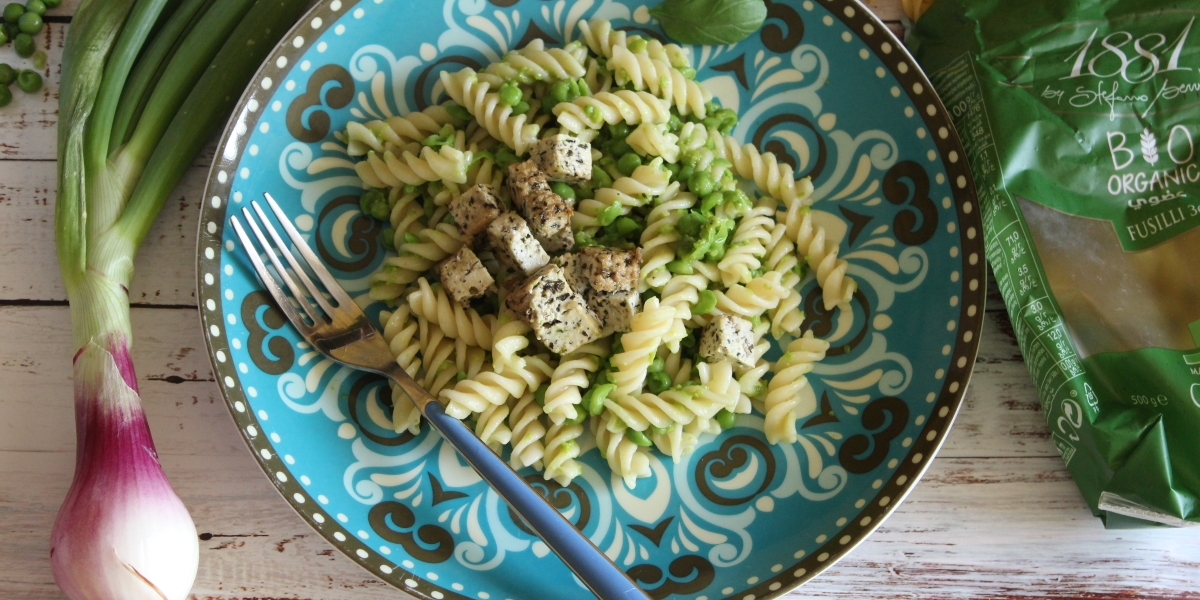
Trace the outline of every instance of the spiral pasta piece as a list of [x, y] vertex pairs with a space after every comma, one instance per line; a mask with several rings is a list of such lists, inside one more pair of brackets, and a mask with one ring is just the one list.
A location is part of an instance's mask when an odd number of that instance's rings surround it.
[[792, 218], [787, 223], [788, 231], [797, 245], [797, 252], [803, 256], [805, 261], [814, 272], [817, 283], [822, 289], [825, 310], [831, 310], [838, 306], [847, 306], [857, 289], [857, 283], [846, 274], [849, 266], [846, 260], [838, 258], [839, 250], [838, 245], [826, 239], [826, 232], [823, 227], [813, 222], [811, 212], [806, 208], [799, 210], [797, 218]]
[[627, 487], [633, 488], [638, 478], [651, 476], [650, 456], [647, 448], [637, 445], [624, 434], [627, 428], [616, 415], [609, 411], [591, 419], [591, 427], [602, 458], [606, 459], [614, 475], [621, 477]]
[[691, 309], [699, 300], [700, 292], [707, 289], [710, 283], [717, 280], [719, 272], [715, 267], [706, 263], [694, 263], [692, 274], [672, 276], [661, 290], [662, 305], [673, 307], [676, 311], [670, 328], [662, 340], [671, 352], [679, 352], [679, 342], [688, 335], [685, 324], [693, 319]]
[[702, 325], [707, 325], [713, 313], [740, 316], [749, 320], [754, 320], [770, 309], [778, 306], [785, 293], [781, 284], [782, 274], [775, 272], [769, 272], [752, 280], [745, 286], [736, 283], [723, 291], [716, 291], [717, 303], [712, 314], [693, 316], [693, 322]]
[[666, 394], [670, 394], [673, 390], [669, 390], [661, 396], [648, 392], [626, 395], [614, 394], [604, 400], [605, 409], [617, 415], [631, 430], [644, 431], [650, 428], [664, 429], [675, 423], [685, 423], [694, 418], [694, 414], [673, 400], [667, 399]]
[[420, 275], [461, 248], [462, 242], [457, 228], [454, 224], [440, 223], [432, 229], [424, 229], [417, 233], [418, 241], [400, 245], [397, 256], [385, 258], [379, 270], [370, 276], [370, 298], [379, 300], [392, 299], [398, 296], [404, 286], [417, 280]]
[[492, 350], [492, 326], [493, 316], [482, 317], [471, 307], [464, 307], [452, 301], [442, 287], [433, 288], [423, 276], [417, 280], [418, 289], [408, 295], [407, 300], [415, 315], [438, 325], [448, 337], [463, 340], [467, 345], [480, 347], [488, 351]]
[[675, 228], [681, 216], [695, 205], [697, 199], [693, 194], [679, 191], [679, 186], [671, 185], [660, 197], [656, 205], [646, 217], [646, 227], [640, 239], [643, 250], [639, 286], [639, 291], [644, 292], [649, 289], [662, 290], [672, 276], [666, 269], [666, 265], [676, 259], [675, 245], [680, 238]]
[[384, 152], [382, 158], [373, 150], [367, 153], [366, 160], [355, 163], [355, 171], [367, 186], [375, 188], [391, 188], [406, 185], [419, 185], [434, 181], [443, 181], [461, 184], [466, 182], [467, 166], [471, 159], [471, 154], [447, 145], [435, 151], [432, 147], [422, 147], [419, 156], [410, 151], [404, 151], [399, 157], [391, 151]]
[[614, 92], [599, 92], [590, 96], [582, 96], [572, 101], [558, 104], [553, 110], [562, 129], [575, 134], [590, 130], [598, 130], [605, 124], [615, 124], [623, 121], [631, 126], [643, 123], [666, 124], [670, 118], [669, 105], [663, 100], [647, 92], [638, 92], [630, 90], [619, 90]]
[[573, 479], [581, 474], [582, 468], [577, 459], [580, 454], [579, 444], [576, 440], [582, 435], [584, 429], [581, 424], [565, 422], [550, 426], [545, 437], [544, 476], [545, 480], [553, 480], [563, 486], [568, 486]]
[[544, 412], [537, 402], [533, 393], [529, 391], [513, 404], [508, 417], [509, 427], [512, 432], [511, 442], [512, 446], [509, 463], [515, 469], [532, 466], [540, 470], [542, 469], [542, 460], [545, 454], [544, 438], [546, 434], [546, 428], [542, 421]]
[[632, 397], [641, 390], [654, 354], [671, 325], [676, 309], [670, 306], [660, 306], [659, 298], [651, 298], [644, 303], [642, 310], [632, 318], [630, 331], [623, 334], [621, 338], [623, 352], [615, 354], [610, 360], [615, 368], [612, 377], [616, 387], [610, 398]]
[[766, 415], [764, 429], [768, 442], [773, 444], [794, 443], [797, 439], [795, 421], [817, 411], [815, 396], [809, 394], [806, 399], [801, 393], [808, 385], [805, 375], [813, 370], [813, 363], [823, 360], [829, 347], [829, 343], [816, 338], [809, 330], [804, 336], [789, 343], [786, 354], [774, 365], [775, 374], [770, 383], [764, 403]]
[[[421, 363], [418, 341], [418, 326], [408, 306], [401, 306], [394, 312], [382, 311], [380, 318], [384, 325], [382, 334], [398, 364], [410, 377], [417, 377]], [[395, 383], [390, 383], [393, 408], [393, 423], [396, 433], [407, 431], [415, 434], [419, 432], [421, 417], [421, 413], [409, 397]]]
[[[625, 32], [615, 29], [610, 21], [603, 19], [596, 18], [586, 21], [580, 21], [579, 26], [585, 42], [592, 52], [605, 58], [611, 58], [614, 54], [614, 50], [618, 47], [628, 48], [628, 38]], [[678, 68], [691, 66], [685, 50], [681, 46], [672, 43], [664, 44], [653, 38], [648, 38], [645, 52], [651, 59], [660, 60]]]
[[519, 155], [524, 154], [538, 139], [539, 126], [529, 122], [527, 115], [514, 115], [512, 107], [501, 104], [498, 93], [490, 93], [491, 86], [487, 81], [482, 81], [476, 72], [468, 67], [452, 75], [447, 72], [442, 72], [441, 79], [447, 92], [454, 100], [474, 116], [478, 122], [486, 128], [489, 134], [505, 143]]
[[787, 291], [777, 307], [770, 310], [771, 320], [771, 334], [777, 338], [786, 333], [793, 336], [799, 335], [805, 316], [801, 309], [802, 297], [797, 287], [801, 280], [802, 266], [797, 257], [794, 242], [787, 236], [786, 223], [776, 222], [771, 229], [764, 264], [767, 269], [782, 274], [781, 285]]
[[727, 287], [736, 283], [748, 284], [752, 278], [752, 272], [758, 270], [762, 265], [761, 259], [766, 253], [766, 244], [771, 241], [770, 229], [774, 224], [776, 201], [770, 198], [759, 199], [749, 212], [742, 217], [734, 234], [729, 249], [718, 265], [723, 285]]
[[674, 423], [665, 431], [656, 431], [651, 435], [651, 439], [659, 451], [663, 454], [670, 457], [674, 463], [679, 463], [683, 456], [690, 455], [698, 444], [698, 437], [690, 432], [685, 431], [685, 423]]
[[767, 384], [761, 380], [770, 369], [771, 364], [762, 357], [770, 348], [770, 343], [763, 338], [770, 326], [767, 322], [761, 322], [753, 329], [754, 343], [750, 361], [755, 365], [749, 369], [739, 365], [734, 365], [734, 372], [737, 377], [737, 384], [739, 393], [735, 407], [729, 410], [738, 414], [747, 414], [751, 412], [754, 402], [760, 399], [767, 392]]
[[541, 39], [533, 39], [523, 48], [510, 51], [499, 61], [491, 63], [484, 69], [485, 73], [496, 76], [503, 80], [514, 80], [523, 84], [530, 84], [536, 82], [552, 82], [568, 79], [578, 79], [585, 75], [586, 69], [583, 63], [587, 57], [587, 49], [580, 41], [572, 42], [561, 48], [545, 48], [545, 42]]
[[613, 85], [613, 79], [611, 73], [601, 67], [600, 61], [594, 57], [589, 57], [585, 62], [586, 72], [582, 80], [587, 84], [589, 93], [593, 95], [597, 93], [610, 91]]
[[630, 176], [618, 178], [610, 188], [602, 188], [595, 191], [594, 198], [580, 201], [572, 217], [572, 226], [577, 230], [601, 226], [601, 217], [612, 205], [620, 205], [620, 215], [629, 214], [633, 207], [643, 206], [656, 197], [666, 194], [670, 188], [678, 189], [678, 184], [670, 183], [670, 172], [661, 167], [661, 159], [657, 159], [650, 164], [637, 167]]
[[490, 406], [505, 404], [509, 398], [522, 396], [529, 388], [535, 389], [548, 379], [552, 371], [544, 358], [540, 356], [527, 357], [526, 367], [522, 369], [509, 369], [503, 374], [496, 373], [492, 364], [486, 363], [476, 376], [459, 381], [451, 388], [442, 390], [438, 397], [446, 402], [446, 413], [461, 420], [474, 413], [481, 413]]
[[643, 123], [627, 136], [626, 141], [635, 152], [642, 156], [660, 157], [668, 163], [677, 163], [680, 152], [678, 144], [678, 136], [669, 132], [667, 125], [656, 125], [648, 123]]
[[511, 408], [506, 404], [489, 405], [477, 415], [474, 431], [478, 438], [499, 454], [503, 446], [511, 443], [512, 431], [507, 423]]
[[752, 144], [741, 145], [733, 138], [710, 130], [709, 135], [715, 142], [716, 154], [732, 163], [734, 171], [741, 177], [753, 181], [761, 191], [789, 205], [794, 203], [811, 204], [813, 187], [809, 178], [796, 180], [791, 166], [780, 162], [773, 152], [761, 152]]
[[617, 45], [612, 47], [612, 53], [607, 65], [608, 69], [614, 73], [615, 83], [619, 85], [630, 84], [634, 90], [646, 89], [674, 106], [682, 117], [692, 115], [699, 119], [706, 118], [706, 105], [712, 98], [712, 94], [693, 80], [688, 78], [678, 69], [674, 67], [661, 57], [657, 58], [652, 57], [649, 51], [637, 53], [631, 52], [627, 45]]
[[492, 322], [492, 340], [493, 366], [497, 373], [503, 373], [508, 369], [523, 369], [526, 361], [517, 354], [527, 348], [530, 344], [527, 334], [531, 332], [529, 325], [516, 317], [510, 312], [505, 312]]
[[385, 120], [374, 120], [363, 123], [348, 122], [345, 137], [348, 154], [353, 157], [361, 156], [372, 150], [378, 153], [395, 150], [424, 140], [430, 135], [438, 133], [444, 125], [461, 126], [462, 122], [454, 118], [444, 105], [433, 105], [419, 112], [410, 113], [406, 115], [389, 117]]
[[609, 352], [609, 341], [605, 339], [584, 345], [573, 352], [564, 356], [552, 375], [545, 396], [544, 410], [554, 424], [558, 425], [567, 420], [575, 420], [578, 416], [579, 406], [582, 400], [581, 389], [588, 386], [591, 374], [596, 372]]
[[481, 370], [486, 358], [486, 351], [481, 348], [467, 345], [463, 339], [450, 339], [440, 327], [424, 319], [418, 318], [420, 335], [419, 342], [424, 370], [424, 376], [418, 381], [430, 394], [435, 395], [460, 375], [464, 377], [472, 377]]

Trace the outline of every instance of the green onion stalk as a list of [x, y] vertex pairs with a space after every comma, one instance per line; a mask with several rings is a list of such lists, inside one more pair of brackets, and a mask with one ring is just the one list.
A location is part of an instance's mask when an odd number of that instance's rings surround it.
[[199, 548], [193, 520], [165, 477], [143, 411], [131, 355], [132, 340], [128, 294], [136, 252], [175, 185], [226, 119], [259, 64], [305, 8], [306, 0], [82, 0], [64, 47], [59, 105], [58, 148], [58, 192], [55, 218], [56, 250], [70, 305], [75, 353], [73, 365], [77, 443], [75, 477], [57, 517], [51, 537], [51, 565], [56, 582], [69, 598], [95, 600], [185, 599], [197, 572]]

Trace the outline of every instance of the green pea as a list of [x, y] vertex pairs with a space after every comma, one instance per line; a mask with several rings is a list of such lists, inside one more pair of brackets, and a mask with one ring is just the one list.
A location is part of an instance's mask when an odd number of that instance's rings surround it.
[[381, 232], [381, 244], [386, 250], [393, 251], [395, 250], [395, 230], [391, 227], [384, 227]]
[[693, 274], [694, 270], [690, 261], [675, 260], [668, 263], [666, 267], [669, 272], [679, 275], [688, 275]]
[[593, 189], [610, 188], [614, 181], [607, 171], [602, 168], [594, 169], [593, 170], [591, 181]]
[[701, 197], [707, 196], [713, 192], [715, 187], [715, 182], [712, 177], [708, 172], [702, 171], [693, 174], [688, 180], [689, 190], [695, 195]]
[[601, 226], [606, 226], [612, 224], [622, 213], [622, 207], [618, 202], [604, 209], [597, 218]]
[[387, 218], [390, 213], [386, 197], [381, 190], [373, 189], [364, 193], [360, 198], [359, 203], [361, 211], [369, 216], [382, 220]]
[[565, 199], [575, 200], [577, 197], [575, 190], [567, 184], [562, 182], [553, 182], [551, 186], [552, 191]]
[[402, 235], [404, 243], [409, 244], [413, 244], [420, 243], [420, 238], [415, 234], [411, 232], [406, 232]]
[[31, 59], [35, 69], [39, 71], [46, 69], [47, 56], [46, 52], [39, 50], [34, 53]]
[[647, 40], [639, 36], [632, 36], [627, 39], [626, 47], [631, 52], [635, 54], [645, 52], [647, 49], [648, 44]]
[[18, 26], [23, 33], [34, 34], [38, 33], [43, 27], [43, 20], [39, 14], [32, 12], [26, 12], [18, 19]]
[[600, 109], [593, 105], [587, 105], [584, 110], [585, 116], [592, 122], [597, 124], [603, 122], [604, 118]]
[[5, 63], [0, 65], [0, 85], [7, 86], [12, 84], [17, 79], [17, 70]]
[[512, 149], [505, 146], [495, 152], [495, 164], [501, 168], [505, 168], [520, 161], [520, 159]]
[[3, 12], [3, 18], [6, 23], [16, 24], [22, 15], [26, 12], [26, 8], [22, 5], [14, 2], [6, 5]]
[[586, 417], [587, 417], [589, 413], [581, 407], [577, 407], [574, 417], [568, 418], [563, 422], [568, 424], [575, 425], [581, 424]]
[[669, 131], [673, 133], [677, 133], [681, 129], [683, 122], [677, 114], [672, 113], [667, 123]]
[[689, 66], [686, 66], [679, 69], [680, 73], [687, 79], [692, 79], [695, 77], [696, 73], [695, 69]]
[[570, 101], [570, 84], [566, 81], [558, 81], [550, 88], [550, 96], [558, 103]]
[[711, 213], [715, 208], [724, 203], [725, 199], [724, 194], [718, 191], [709, 194], [703, 197], [701, 204], [700, 211], [707, 214]]
[[660, 372], [664, 371], [665, 367], [665, 361], [662, 356], [656, 355], [648, 368], [648, 372]]
[[467, 373], [463, 371], [459, 371], [456, 375], [456, 381], [462, 381], [468, 378]]
[[619, 139], [624, 140], [632, 131], [631, 126], [623, 121], [608, 126], [609, 132], [612, 135], [613, 139]]
[[457, 120], [462, 121], [469, 121], [472, 117], [469, 111], [464, 107], [456, 103], [450, 102], [445, 107], [448, 113]]
[[13, 46], [19, 57], [28, 58], [36, 51], [36, 45], [31, 35], [24, 33], [20, 33], [14, 37]]
[[676, 178], [677, 181], [686, 182], [691, 178], [694, 173], [694, 167], [690, 165], [684, 165], [680, 170], [678, 175]]
[[623, 237], [628, 235], [634, 232], [642, 230], [642, 225], [632, 218], [625, 216], [621, 216], [613, 223], [619, 235]]
[[578, 247], [585, 247], [596, 246], [598, 245], [593, 236], [586, 232], [581, 231], [575, 233], [575, 245]]
[[62, 0], [42, 0], [48, 9], [52, 9], [56, 8], [60, 5]]
[[693, 315], [702, 315], [707, 314], [715, 308], [717, 301], [715, 293], [710, 290], [701, 290], [698, 295], [698, 300], [691, 311]]
[[642, 161], [640, 156], [632, 152], [624, 154], [618, 161], [617, 166], [619, 172], [626, 176], [631, 176], [638, 166], [642, 166]]
[[721, 409], [717, 414], [715, 418], [722, 429], [729, 429], [735, 426], [736, 422], [736, 414], [735, 414], [727, 409]]
[[658, 394], [663, 392], [670, 388], [671, 382], [669, 376], [665, 373], [660, 371], [647, 374], [646, 384], [651, 393]]
[[516, 104], [513, 108], [513, 114], [519, 115], [524, 114], [530, 110], [531, 106], [527, 101], [522, 100]]
[[615, 139], [609, 143], [607, 150], [608, 153], [613, 156], [622, 156], [633, 151], [633, 149], [624, 138], [619, 139]]
[[4, 107], [11, 103], [13, 97], [10, 88], [7, 86], [0, 86], [0, 108]]
[[625, 436], [629, 440], [639, 446], [648, 447], [652, 445], [651, 441], [643, 432], [632, 429], [626, 429]]
[[6, 35], [9, 40], [15, 40], [16, 36], [20, 34], [19, 28], [16, 22], [10, 23], [3, 23], [3, 29]]
[[0, 46], [2, 46], [8, 42], [9, 38], [8, 33], [6, 28], [0, 25]]
[[46, 4], [41, 0], [27, 0], [25, 7], [27, 12], [31, 12], [43, 16], [47, 9]]
[[548, 384], [542, 384], [535, 392], [535, 399], [540, 406], [545, 406], [545, 398], [548, 388]]
[[678, 163], [667, 163], [663, 166], [670, 174], [670, 179], [677, 182], [681, 167]]
[[612, 390], [616, 388], [616, 384], [607, 383], [595, 386], [586, 394], [582, 401], [588, 412], [593, 415], [599, 415], [603, 409], [604, 401]]
[[506, 83], [499, 88], [499, 98], [501, 103], [508, 106], [514, 106], [522, 101], [522, 92], [518, 86]]

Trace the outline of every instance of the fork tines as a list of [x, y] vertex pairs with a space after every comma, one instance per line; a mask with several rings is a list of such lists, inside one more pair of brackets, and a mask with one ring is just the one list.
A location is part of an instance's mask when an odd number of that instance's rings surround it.
[[[251, 237], [245, 231], [236, 216], [231, 216], [230, 221], [259, 278], [289, 319], [304, 333], [308, 329], [330, 323], [341, 326], [354, 321], [361, 314], [361, 310], [329, 272], [309, 247], [270, 194], [264, 194], [267, 203], [301, 257], [299, 261], [288, 247], [257, 202], [251, 202], [253, 211], [247, 207], [242, 210], [243, 216], [278, 276], [291, 293], [289, 298], [263, 260]], [[308, 270], [313, 273], [325, 289], [318, 287], [308, 275]], [[280, 260], [280, 254], [290, 269], [286, 268]]]

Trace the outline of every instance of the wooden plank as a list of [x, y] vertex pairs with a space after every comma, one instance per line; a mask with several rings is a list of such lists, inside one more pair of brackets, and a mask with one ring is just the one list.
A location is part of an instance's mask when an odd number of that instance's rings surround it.
[[[1051, 458], [985, 459], [942, 459], [935, 462], [925, 480], [880, 529], [844, 560], [788, 598], [1011, 598], [1015, 597], [1180, 598], [1200, 586], [1200, 549], [1194, 542], [1194, 532], [1183, 530], [1139, 530], [1107, 531], [1088, 513], [1060, 461]], [[164, 455], [163, 462], [175, 488], [190, 508], [200, 533], [212, 534], [201, 543], [201, 570], [192, 597], [207, 600], [246, 598], [382, 599], [401, 596], [325, 543], [279, 498], [250, 457], [245, 455], [215, 457]], [[74, 459], [70, 452], [39, 453], [0, 451], [0, 476], [7, 484], [0, 500], [0, 528], [7, 533], [0, 555], [4, 565], [0, 586], [9, 597], [32, 599], [62, 598], [53, 585], [46, 556], [46, 536], [67, 486]]]
[[[66, 294], [59, 277], [53, 239], [53, 220], [56, 179], [55, 163], [47, 161], [3, 162], [6, 175], [0, 183], [0, 304], [7, 300], [66, 301]], [[139, 252], [135, 265], [136, 273], [131, 290], [131, 300], [135, 303], [158, 305], [192, 305], [195, 301], [194, 251], [200, 201], [208, 170], [207, 166], [191, 168], [174, 192]]]
[[[58, 86], [61, 73], [62, 51], [68, 25], [63, 23], [47, 23], [42, 31], [34, 37], [38, 47], [47, 53], [47, 66], [41, 73], [44, 87], [32, 94], [25, 93], [15, 86], [10, 87], [13, 93], [13, 101], [3, 109], [3, 116], [0, 120], [0, 159], [53, 160], [55, 156], [57, 118]], [[7, 63], [18, 69], [33, 69], [31, 59], [18, 57], [11, 43], [0, 47], [0, 62]]]

